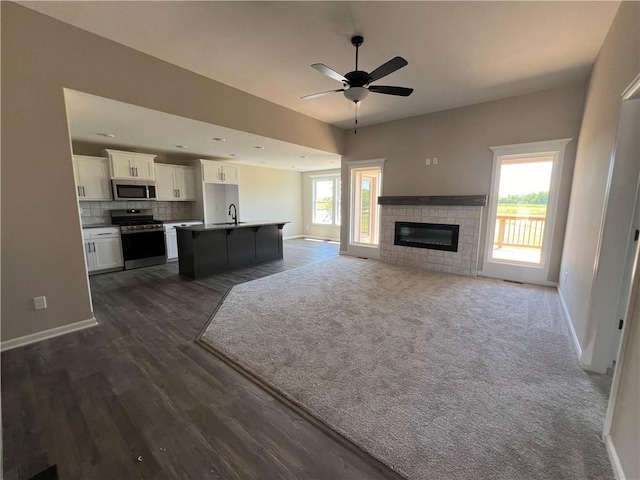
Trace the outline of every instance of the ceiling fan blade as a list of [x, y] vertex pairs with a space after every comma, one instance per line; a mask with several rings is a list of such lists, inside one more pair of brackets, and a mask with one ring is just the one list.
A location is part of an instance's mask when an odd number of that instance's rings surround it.
[[409, 64], [403, 57], [396, 56], [370, 73], [371, 79], [372, 77], [372, 82], [384, 77]]
[[339, 89], [335, 90], [333, 90], [307, 95], [300, 98], [307, 100], [310, 99], [318, 98], [332, 93], [341, 92], [345, 91], [345, 89]]
[[413, 92], [412, 88], [401, 87], [389, 86], [382, 86], [370, 85], [369, 89], [371, 92], [390, 95], [402, 96], [407, 97]]
[[311, 65], [311, 67], [328, 76], [338, 81], [345, 83], [349, 83], [347, 79], [343, 76], [337, 72], [323, 64], [319, 63]]

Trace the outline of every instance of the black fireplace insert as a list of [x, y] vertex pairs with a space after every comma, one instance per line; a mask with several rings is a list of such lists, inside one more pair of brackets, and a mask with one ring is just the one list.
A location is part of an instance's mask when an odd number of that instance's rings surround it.
[[403, 222], [395, 222], [395, 231], [394, 244], [398, 245], [447, 251], [458, 252], [459, 225], [425, 223]]

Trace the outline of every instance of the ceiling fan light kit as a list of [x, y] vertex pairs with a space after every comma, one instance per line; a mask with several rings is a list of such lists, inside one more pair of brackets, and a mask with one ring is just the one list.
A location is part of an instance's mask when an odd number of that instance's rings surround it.
[[349, 100], [355, 103], [357, 103], [361, 101], [368, 96], [369, 90], [363, 87], [350, 87], [344, 91], [344, 96]]
[[342, 82], [343, 88], [303, 96], [302, 99], [309, 99], [318, 98], [332, 93], [343, 92], [344, 97], [350, 101], [355, 103], [357, 108], [359, 103], [367, 97], [370, 92], [389, 95], [402, 96], [410, 96], [414, 89], [404, 87], [371, 85], [371, 83], [384, 77], [394, 72], [407, 65], [408, 63], [404, 58], [397, 56], [377, 68], [370, 73], [364, 71], [358, 70], [358, 61], [359, 47], [364, 43], [364, 37], [357, 35], [351, 38], [352, 45], [356, 47], [355, 70], [347, 73], [344, 76], [323, 64], [319, 63], [311, 65], [311, 67], [335, 80]]

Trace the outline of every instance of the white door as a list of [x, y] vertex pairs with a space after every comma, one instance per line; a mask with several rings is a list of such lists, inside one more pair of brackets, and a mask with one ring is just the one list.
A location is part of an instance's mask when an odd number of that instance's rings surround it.
[[229, 184], [238, 184], [238, 171], [237, 167], [231, 166], [223, 166], [222, 168], [223, 182]]
[[550, 262], [550, 257], [564, 149], [570, 138], [561, 140], [494, 147], [494, 160], [492, 184], [489, 201], [487, 237], [482, 275], [516, 281], [541, 284], [547, 284]]
[[177, 195], [174, 180], [174, 168], [166, 166], [158, 166], [155, 167], [156, 185], [156, 192], [157, 200], [166, 201], [171, 201], [175, 200]]
[[173, 260], [178, 258], [177, 237], [177, 233], [174, 227], [171, 230], [166, 232], [165, 235], [166, 250], [167, 260]]
[[74, 165], [76, 173], [76, 181], [78, 188], [79, 200], [111, 200], [111, 194], [109, 181], [108, 162], [107, 158], [78, 156], [74, 156]]
[[91, 240], [93, 251], [94, 249], [94, 269], [98, 270], [121, 267], [123, 266], [123, 261], [121, 244], [119, 238], [97, 238]]
[[154, 162], [153, 158], [141, 157], [134, 156], [132, 160], [132, 166], [134, 167], [135, 177], [141, 180], [155, 180]]
[[195, 199], [195, 182], [193, 169], [188, 167], [176, 167], [174, 170], [174, 188], [176, 189], [177, 199], [182, 201]]
[[346, 253], [367, 258], [379, 258], [380, 210], [378, 203], [378, 198], [381, 194], [382, 188], [382, 177], [384, 160], [372, 160], [374, 161], [349, 162], [350, 213], [349, 232], [349, 242]]
[[133, 164], [133, 159], [130, 155], [122, 154], [112, 155], [110, 159], [111, 163], [113, 178], [121, 178], [125, 179], [130, 178], [135, 178]]

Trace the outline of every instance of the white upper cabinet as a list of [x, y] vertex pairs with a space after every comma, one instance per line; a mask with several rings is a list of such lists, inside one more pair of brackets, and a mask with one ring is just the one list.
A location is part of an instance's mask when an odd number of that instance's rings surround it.
[[107, 201], [112, 199], [109, 177], [108, 162], [107, 158], [78, 155], [74, 155], [73, 160], [76, 188], [76, 193], [80, 201]]
[[213, 161], [201, 160], [202, 168], [202, 175], [205, 183], [230, 184], [238, 184], [239, 182], [237, 167], [219, 162]]
[[111, 178], [118, 179], [151, 180], [155, 180], [155, 174], [154, 163], [155, 155], [121, 151], [107, 149], [106, 151], [109, 156]]
[[193, 167], [189, 167], [172, 165], [155, 164], [156, 191], [157, 200], [162, 201], [191, 201], [195, 200], [195, 172]]

